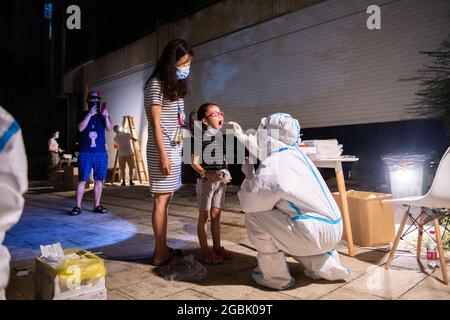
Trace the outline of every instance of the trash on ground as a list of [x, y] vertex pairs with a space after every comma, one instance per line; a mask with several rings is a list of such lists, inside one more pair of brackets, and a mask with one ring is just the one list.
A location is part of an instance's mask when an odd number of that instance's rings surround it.
[[207, 268], [195, 259], [194, 255], [190, 255], [183, 257], [176, 257], [171, 260], [168, 264], [163, 266], [159, 268], [159, 272], [164, 279], [171, 282], [178, 281], [198, 281], [204, 279], [207, 275]]

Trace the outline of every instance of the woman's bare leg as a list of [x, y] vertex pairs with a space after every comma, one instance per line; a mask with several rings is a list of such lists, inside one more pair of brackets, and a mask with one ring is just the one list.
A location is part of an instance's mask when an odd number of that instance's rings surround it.
[[152, 215], [152, 223], [154, 234], [155, 239], [154, 262], [155, 264], [159, 264], [165, 262], [172, 256], [167, 246], [167, 226], [168, 206], [174, 194], [169, 194], [155, 194], [153, 210]]

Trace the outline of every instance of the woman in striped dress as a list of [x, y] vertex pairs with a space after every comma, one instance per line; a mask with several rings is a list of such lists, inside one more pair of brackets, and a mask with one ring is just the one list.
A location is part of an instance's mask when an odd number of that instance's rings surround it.
[[154, 196], [154, 202], [152, 216], [152, 222], [155, 239], [155, 248], [153, 264], [158, 266], [166, 263], [172, 258], [173, 250], [167, 246], [167, 223], [168, 207], [173, 195], [181, 186], [182, 148], [182, 130], [185, 121], [184, 106], [184, 98], [187, 94], [187, 80], [193, 55], [193, 51], [184, 40], [175, 39], [167, 45], [153, 73], [146, 83], [144, 101], [149, 125], [148, 130], [147, 160], [150, 179], [150, 191]]

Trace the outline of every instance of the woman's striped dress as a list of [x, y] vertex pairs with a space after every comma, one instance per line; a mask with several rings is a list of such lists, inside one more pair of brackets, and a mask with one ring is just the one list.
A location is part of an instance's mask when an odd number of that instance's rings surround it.
[[[152, 78], [145, 87], [144, 100], [148, 123], [147, 163], [150, 181], [150, 191], [152, 194], [165, 193], [172, 193], [176, 191], [181, 187], [182, 153], [182, 143], [175, 146], [171, 146], [171, 141], [175, 141], [178, 127], [178, 110], [184, 111], [184, 100], [180, 99], [175, 101], [170, 101], [163, 96], [162, 83], [158, 78]], [[160, 167], [160, 155], [155, 143], [149, 108], [150, 105], [161, 105], [161, 125], [163, 132], [163, 140], [165, 149], [168, 157], [171, 163], [172, 173], [169, 177], [161, 174]]]

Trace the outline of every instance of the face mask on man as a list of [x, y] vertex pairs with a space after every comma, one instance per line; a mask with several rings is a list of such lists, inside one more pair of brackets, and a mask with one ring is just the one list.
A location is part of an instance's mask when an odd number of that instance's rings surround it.
[[89, 110], [92, 110], [93, 108], [97, 108], [97, 112], [100, 113], [101, 111], [101, 101], [99, 100], [92, 100], [94, 101], [89, 101], [88, 104]]
[[190, 66], [188, 66], [181, 68], [177, 67], [177, 73], [176, 71], [177, 79], [179, 80], [183, 80], [187, 78], [189, 76], [190, 72]]

